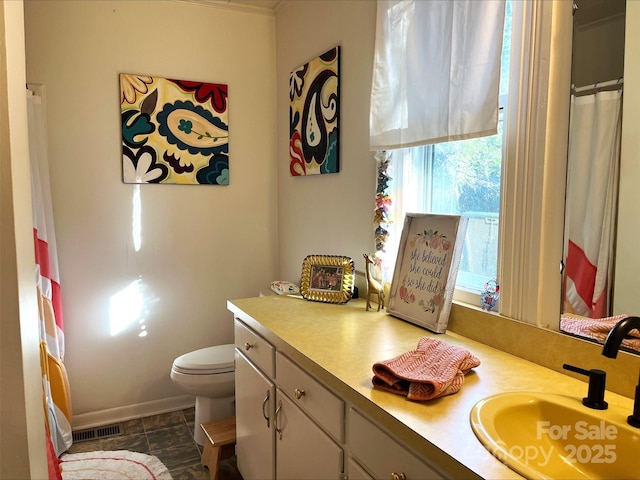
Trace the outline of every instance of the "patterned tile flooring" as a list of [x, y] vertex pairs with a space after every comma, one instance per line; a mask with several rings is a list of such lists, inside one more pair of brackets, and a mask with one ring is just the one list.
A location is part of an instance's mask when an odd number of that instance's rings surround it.
[[[195, 415], [194, 408], [182, 410], [128, 421], [122, 423], [123, 435], [74, 443], [68, 453], [76, 453], [103, 450], [128, 450], [156, 456], [167, 466], [174, 480], [206, 480], [210, 479], [208, 470], [201, 465], [202, 448], [193, 440], [193, 432]], [[235, 466], [235, 457], [221, 462], [219, 470], [218, 480], [243, 480]]]

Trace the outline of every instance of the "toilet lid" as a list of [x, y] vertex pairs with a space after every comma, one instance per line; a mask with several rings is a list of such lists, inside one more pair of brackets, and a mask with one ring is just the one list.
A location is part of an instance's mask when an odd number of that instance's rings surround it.
[[214, 374], [232, 372], [234, 371], [234, 344], [208, 347], [184, 354], [175, 359], [173, 365], [173, 369], [178, 372], [188, 374]]

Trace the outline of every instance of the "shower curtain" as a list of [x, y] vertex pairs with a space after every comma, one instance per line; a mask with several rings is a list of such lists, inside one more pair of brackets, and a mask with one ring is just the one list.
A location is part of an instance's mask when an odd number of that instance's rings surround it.
[[577, 97], [572, 95], [571, 106], [565, 232], [564, 312], [595, 318], [607, 317], [610, 313], [610, 293], [613, 263], [613, 251], [617, 205], [620, 153], [620, 142], [622, 93], [622, 89], [611, 91], [601, 91], [594, 94]]
[[64, 340], [62, 310], [56, 246], [49, 181], [47, 149], [46, 123], [42, 100], [43, 86], [34, 92], [27, 90], [30, 165], [31, 169], [31, 181], [36, 271], [39, 307], [40, 352], [43, 387], [43, 402], [45, 410], [46, 427], [51, 441], [49, 448], [58, 456], [68, 449], [72, 443], [70, 391], [66, 371], [63, 363], [64, 353]]

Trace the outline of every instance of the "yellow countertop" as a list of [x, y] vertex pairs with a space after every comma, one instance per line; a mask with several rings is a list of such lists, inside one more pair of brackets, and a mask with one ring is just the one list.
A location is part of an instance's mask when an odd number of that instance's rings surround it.
[[[471, 429], [469, 414], [476, 402], [491, 395], [508, 391], [526, 391], [549, 392], [583, 398], [587, 393], [587, 383], [530, 362], [453, 333], [436, 334], [383, 312], [366, 311], [364, 299], [356, 299], [340, 305], [308, 301], [296, 296], [266, 296], [228, 301], [229, 310], [263, 336], [276, 347], [332, 389], [340, 396], [368, 415], [435, 465], [448, 478], [522, 479], [520, 475], [505, 466], [485, 449]], [[483, 362], [467, 376], [461, 390], [456, 394], [425, 402], [413, 402], [400, 395], [374, 389], [371, 382], [373, 362], [392, 358], [416, 347], [419, 339], [425, 336], [434, 337], [451, 344], [467, 348]], [[607, 391], [606, 400], [632, 411], [632, 399]]]

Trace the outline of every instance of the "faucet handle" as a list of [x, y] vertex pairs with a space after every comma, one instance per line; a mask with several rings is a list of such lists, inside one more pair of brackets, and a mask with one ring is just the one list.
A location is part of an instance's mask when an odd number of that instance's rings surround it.
[[582, 399], [582, 403], [589, 408], [600, 410], [606, 410], [608, 407], [608, 403], [604, 400], [606, 380], [606, 372], [599, 369], [592, 369], [588, 370], [564, 363], [563, 368], [564, 369], [590, 377], [589, 378], [588, 396]]
[[631, 425], [637, 428], [640, 428], [640, 376], [639, 374], [638, 384], [635, 390], [635, 398], [634, 403], [633, 414], [628, 417], [627, 422]]

